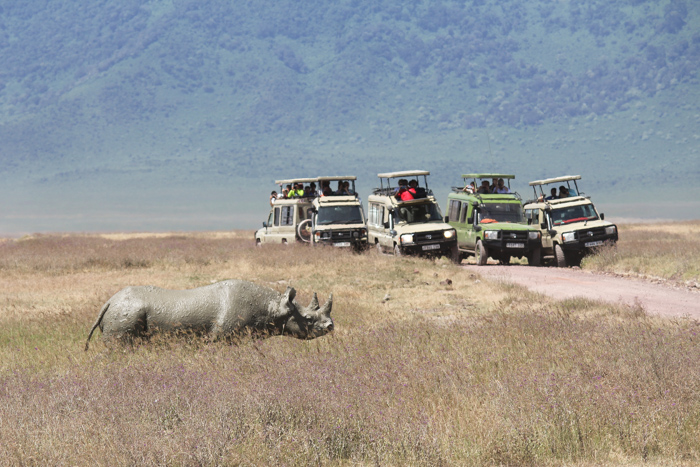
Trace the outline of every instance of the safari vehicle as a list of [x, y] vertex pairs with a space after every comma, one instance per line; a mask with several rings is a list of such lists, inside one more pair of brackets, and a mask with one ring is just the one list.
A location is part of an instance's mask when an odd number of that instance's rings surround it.
[[[375, 247], [380, 252], [393, 252], [397, 257], [406, 254], [414, 254], [434, 256], [446, 256], [459, 263], [459, 253], [457, 248], [456, 233], [454, 229], [444, 222], [439, 206], [427, 184], [428, 171], [404, 171], [378, 174], [380, 181], [380, 187], [375, 189], [368, 199], [368, 240], [370, 245]], [[414, 179], [418, 184], [415, 199], [403, 201], [397, 198], [398, 185], [392, 186], [392, 179]], [[420, 177], [424, 180], [421, 186]]]
[[[311, 237], [311, 230], [307, 224], [301, 225], [306, 220], [311, 219], [314, 211], [313, 201], [315, 194], [311, 193], [304, 197], [277, 199], [269, 213], [268, 220], [263, 223], [263, 227], [255, 232], [255, 241], [258, 246], [267, 243], [288, 244], [298, 242], [309, 242]], [[301, 183], [307, 184], [316, 182], [316, 178], [299, 178], [297, 179], [278, 180], [274, 183], [280, 186], [280, 194], [283, 187], [288, 184]]]
[[[482, 174], [463, 174], [465, 188], [454, 186], [448, 197], [448, 209], [447, 222], [456, 229], [460, 255], [462, 257], [474, 255], [477, 265], [486, 265], [489, 256], [503, 264], [509, 264], [512, 257], [527, 257], [529, 265], [536, 266], [540, 264], [541, 234], [539, 230], [526, 224], [523, 212], [521, 199], [518, 193], [510, 193], [510, 180], [515, 179], [514, 175], [484, 173]], [[471, 179], [477, 188], [483, 181], [491, 179], [502, 179], [508, 182], [507, 188], [508, 193], [479, 193], [471, 190], [468, 184]]]
[[[615, 243], [618, 239], [617, 226], [604, 220], [604, 214], [598, 214], [590, 198], [579, 191], [577, 181], [581, 179], [581, 175], [573, 175], [534, 181], [528, 184], [534, 188], [535, 200], [527, 201], [524, 207], [527, 223], [540, 229], [542, 236], [542, 257], [553, 258], [557, 267], [578, 266], [585, 255], [591, 253], [593, 249], [607, 243]], [[547, 195], [547, 191], [551, 192], [550, 185], [554, 188], [559, 185], [568, 191], [568, 197], [556, 198]]]
[[[331, 245], [335, 247], [352, 247], [359, 251], [367, 247], [367, 227], [363, 208], [355, 190], [355, 176], [323, 176], [316, 179], [319, 183], [321, 191], [327, 183], [332, 191], [332, 184], [337, 182], [340, 186], [330, 194], [314, 197], [313, 202], [313, 217], [303, 221], [298, 228], [304, 230], [311, 229], [310, 241], [312, 246], [321, 245]], [[342, 182], [347, 182], [350, 186], [346, 194], [339, 193]]]

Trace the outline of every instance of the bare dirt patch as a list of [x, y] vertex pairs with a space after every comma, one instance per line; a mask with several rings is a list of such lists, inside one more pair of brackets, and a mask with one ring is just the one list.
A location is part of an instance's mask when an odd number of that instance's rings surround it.
[[671, 283], [656, 283], [646, 280], [593, 273], [578, 269], [546, 268], [535, 268], [522, 265], [503, 266], [497, 265], [478, 266], [466, 265], [468, 269], [489, 279], [515, 283], [524, 286], [533, 291], [558, 299], [580, 297], [614, 303], [621, 303], [631, 306], [640, 306], [648, 313], [671, 317], [689, 317], [700, 320], [700, 291], [694, 291], [688, 288], [675, 286]]

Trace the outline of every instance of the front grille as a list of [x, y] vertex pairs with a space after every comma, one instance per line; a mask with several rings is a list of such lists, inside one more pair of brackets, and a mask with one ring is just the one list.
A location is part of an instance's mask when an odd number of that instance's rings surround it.
[[609, 237], [605, 232], [605, 227], [599, 227], [595, 228], [581, 230], [576, 232], [576, 238], [582, 242], [590, 242], [594, 241], [603, 240]]
[[501, 231], [501, 239], [508, 242], [517, 241], [524, 242], [528, 240], [528, 231]]
[[438, 241], [442, 241], [444, 238], [444, 231], [435, 231], [433, 232], [423, 232], [414, 234], [414, 243], [425, 243]]

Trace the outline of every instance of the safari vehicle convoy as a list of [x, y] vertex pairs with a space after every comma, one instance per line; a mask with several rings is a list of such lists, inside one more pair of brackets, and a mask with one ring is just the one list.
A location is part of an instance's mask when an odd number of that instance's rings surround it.
[[[578, 266], [584, 256], [592, 252], [595, 248], [607, 243], [615, 243], [618, 239], [617, 226], [604, 220], [604, 214], [598, 214], [589, 196], [585, 196], [579, 191], [577, 181], [581, 179], [581, 175], [573, 175], [534, 181], [528, 184], [534, 188], [535, 200], [527, 201], [524, 207], [527, 223], [540, 229], [542, 236], [542, 256], [553, 258], [557, 267]], [[555, 191], [559, 184], [559, 194]]]
[[[455, 229], [444, 222], [437, 202], [427, 184], [428, 171], [404, 171], [378, 174], [380, 181], [380, 187], [375, 189], [368, 199], [368, 242], [380, 252], [391, 252], [395, 255], [414, 254], [432, 256], [446, 256], [456, 263], [460, 260]], [[398, 183], [393, 187], [391, 183], [392, 179], [398, 179]], [[422, 186], [418, 177], [422, 177]]]
[[[310, 239], [312, 246], [321, 245], [331, 245], [335, 247], [352, 247], [358, 251], [364, 249], [367, 245], [367, 233], [366, 220], [363, 208], [355, 188], [356, 176], [323, 176], [316, 178], [320, 185], [320, 195], [313, 199], [314, 214], [312, 218], [302, 222], [299, 228], [303, 230], [310, 228], [312, 234]], [[337, 189], [333, 190], [332, 185], [337, 183]]]
[[[313, 202], [314, 193], [304, 193], [304, 196], [288, 198], [279, 198], [275, 200], [269, 213], [268, 220], [263, 223], [263, 228], [255, 231], [255, 239], [256, 245], [260, 246], [265, 243], [289, 244], [296, 242], [310, 242], [311, 232], [309, 228], [299, 229], [301, 223], [312, 218], [314, 209]], [[280, 186], [280, 194], [285, 191], [283, 187], [289, 185], [294, 187], [298, 184], [316, 184], [316, 178], [301, 178], [297, 179], [278, 180], [274, 183]]]
[[[477, 265], [486, 265], [489, 256], [503, 264], [509, 264], [512, 257], [527, 257], [529, 265], [539, 266], [541, 258], [541, 234], [539, 230], [527, 225], [523, 214], [521, 198], [517, 193], [510, 193], [510, 180], [515, 179], [513, 174], [463, 174], [465, 187], [453, 187], [447, 199], [448, 209], [447, 222], [456, 230], [460, 257], [474, 255]], [[494, 180], [493, 184], [489, 185], [489, 180]]]
[[[292, 198], [283, 197], [274, 200], [268, 219], [255, 234], [256, 244], [271, 243], [289, 243], [298, 242], [316, 245], [331, 245], [337, 247], [352, 247], [359, 251], [367, 245], [367, 231], [364, 211], [355, 190], [355, 176], [329, 176], [325, 177], [279, 180], [274, 183], [280, 185], [280, 192], [284, 194], [283, 186], [288, 185], [293, 188], [299, 184], [306, 185], [301, 195], [294, 190]], [[337, 183], [337, 190], [332, 188], [331, 183]], [[317, 181], [321, 187], [316, 190]]]

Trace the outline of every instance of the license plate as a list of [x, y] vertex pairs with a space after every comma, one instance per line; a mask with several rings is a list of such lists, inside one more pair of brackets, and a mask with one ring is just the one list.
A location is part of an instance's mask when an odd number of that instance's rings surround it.
[[332, 244], [334, 245], [332, 246], [336, 247], [350, 247], [351, 245], [351, 243], [349, 242], [340, 242]]
[[423, 245], [422, 248], [424, 250], [435, 250], [440, 249], [440, 245], [438, 244], [433, 244], [429, 245]]
[[585, 243], [585, 247], [592, 247], [604, 245], [602, 244], [605, 242], [601, 241], [593, 241], [595, 242], [591, 242]]
[[509, 248], [520, 249], [524, 248], [524, 243], [506, 243], [506, 247]]

